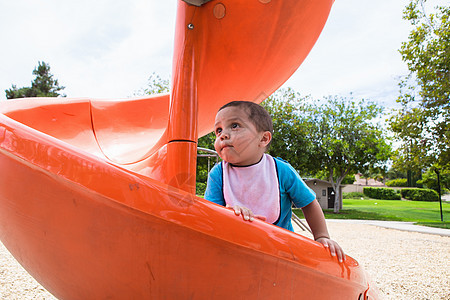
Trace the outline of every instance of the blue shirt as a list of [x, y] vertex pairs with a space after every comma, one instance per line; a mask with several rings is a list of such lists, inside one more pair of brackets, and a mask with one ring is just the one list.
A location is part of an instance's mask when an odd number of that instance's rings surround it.
[[[292, 203], [299, 208], [305, 207], [315, 200], [316, 196], [314, 192], [306, 185], [299, 175], [291, 165], [285, 161], [278, 158], [273, 158], [275, 162], [279, 185], [280, 199], [280, 214], [278, 220], [273, 224], [294, 232], [291, 221], [292, 209]], [[220, 205], [225, 206], [226, 204], [223, 192], [223, 171], [222, 162], [215, 165], [209, 175], [205, 195], [205, 199]]]

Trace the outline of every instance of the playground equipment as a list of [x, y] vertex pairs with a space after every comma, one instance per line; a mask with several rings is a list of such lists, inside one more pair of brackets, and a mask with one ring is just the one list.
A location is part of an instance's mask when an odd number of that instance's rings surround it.
[[376, 297], [363, 269], [350, 257], [340, 264], [323, 246], [309, 239], [261, 221], [245, 222], [231, 211], [195, 196], [195, 174], [198, 137], [211, 131], [215, 113], [220, 106], [232, 100], [251, 100], [259, 103], [283, 84], [300, 65], [316, 41], [327, 19], [333, 0], [263, 0], [178, 1], [171, 93], [143, 98], [107, 100], [51, 98], [25, 99], [2, 101], [0, 112], [0, 240], [30, 274], [56, 297], [63, 299], [200, 299], [360, 299]]

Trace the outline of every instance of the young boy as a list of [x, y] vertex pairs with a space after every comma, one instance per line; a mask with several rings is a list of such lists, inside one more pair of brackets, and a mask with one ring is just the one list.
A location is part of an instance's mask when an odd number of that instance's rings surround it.
[[322, 210], [316, 199], [315, 193], [309, 189], [291, 165], [281, 159], [275, 158], [265, 153], [269, 146], [272, 139], [273, 129], [271, 117], [263, 107], [255, 103], [244, 101], [233, 101], [220, 108], [215, 118], [215, 149], [223, 161], [212, 169], [209, 175], [205, 195], [205, 199], [221, 205], [233, 208], [236, 215], [241, 215], [245, 220], [252, 221], [257, 218], [292, 231], [291, 216], [292, 212], [291, 208], [292, 202], [298, 207], [302, 208], [303, 213], [313, 233], [315, 240], [321, 243], [330, 250], [331, 255], [336, 256], [341, 263], [345, 258], [344, 252], [336, 242], [330, 239]]

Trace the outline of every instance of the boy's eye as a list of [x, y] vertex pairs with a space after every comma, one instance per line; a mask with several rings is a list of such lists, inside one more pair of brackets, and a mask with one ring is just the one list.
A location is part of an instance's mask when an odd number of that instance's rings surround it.
[[239, 126], [239, 124], [237, 123], [233, 123], [231, 126], [232, 129], [238, 128]]
[[219, 135], [222, 131], [222, 129], [220, 128], [216, 128], [215, 133], [217, 135]]

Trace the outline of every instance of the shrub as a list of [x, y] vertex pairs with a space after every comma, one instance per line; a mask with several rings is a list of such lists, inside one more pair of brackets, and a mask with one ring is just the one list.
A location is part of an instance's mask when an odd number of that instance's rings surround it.
[[405, 189], [401, 189], [400, 194], [401, 192], [401, 197], [402, 197], [406, 199], [410, 199], [410, 195], [409, 194], [414, 190], [416, 189], [410, 188], [403, 188]]
[[405, 178], [398, 178], [400, 179], [396, 179], [390, 180], [385, 183], [387, 185], [385, 186], [396, 187], [403, 187], [407, 186], [407, 179]]
[[357, 192], [351, 192], [347, 193], [343, 193], [343, 198], [346, 199], [358, 199], [365, 198], [367, 197], [363, 194], [365, 193]]
[[406, 199], [416, 201], [437, 201], [439, 200], [439, 196], [437, 192], [433, 190], [429, 189], [415, 188], [404, 188], [406, 189], [401, 189], [401, 196]]
[[400, 194], [396, 191], [392, 189], [388, 188], [383, 188], [365, 187], [363, 190], [364, 194], [371, 198], [377, 199], [392, 200], [401, 200], [401, 198]]

